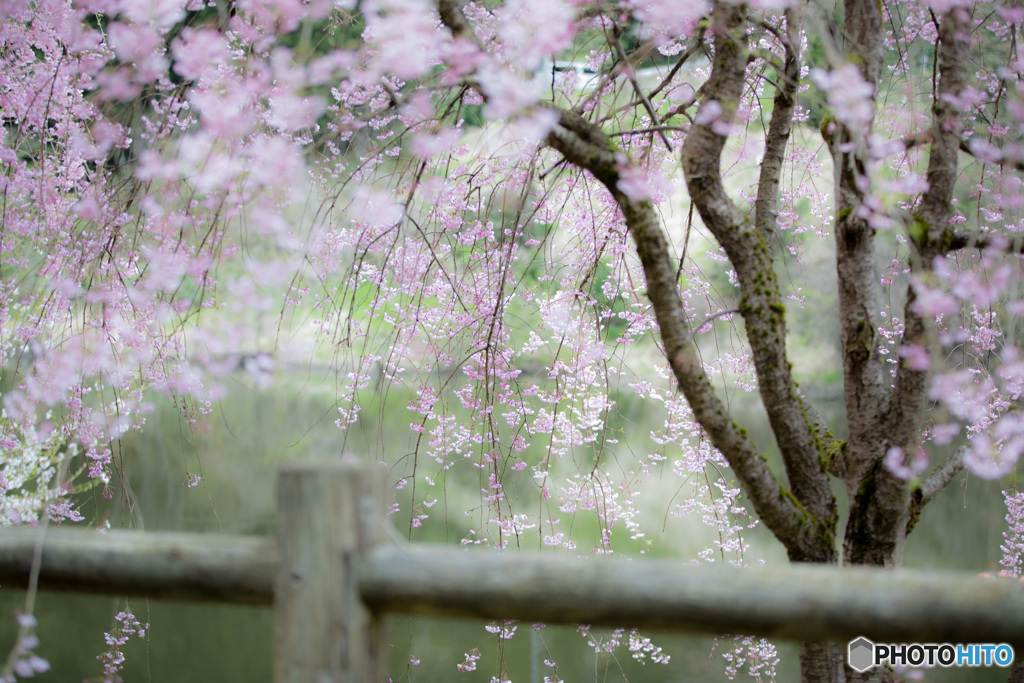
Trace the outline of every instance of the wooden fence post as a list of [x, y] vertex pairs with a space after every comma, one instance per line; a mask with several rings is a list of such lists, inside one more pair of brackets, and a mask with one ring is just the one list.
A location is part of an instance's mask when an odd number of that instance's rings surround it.
[[277, 481], [277, 533], [280, 562], [275, 585], [275, 683], [382, 683], [386, 677], [387, 642], [383, 618], [373, 615], [361, 601], [358, 588], [358, 562], [363, 553], [385, 538], [387, 471], [382, 467], [329, 462], [287, 464], [280, 468]]

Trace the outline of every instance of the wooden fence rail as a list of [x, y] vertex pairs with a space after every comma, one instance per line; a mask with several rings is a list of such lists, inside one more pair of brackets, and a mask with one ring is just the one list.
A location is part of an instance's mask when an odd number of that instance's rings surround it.
[[575, 558], [543, 554], [490, 552], [394, 543], [386, 532], [386, 475], [382, 469], [331, 463], [282, 467], [278, 487], [278, 538], [274, 539], [204, 534], [129, 532], [98, 533], [61, 529], [8, 529], [0, 533], [0, 586], [26, 586], [36, 553], [40, 553], [39, 588], [275, 606], [275, 681], [382, 681], [387, 650], [382, 616], [391, 613], [633, 627], [684, 632], [754, 634], [801, 641], [847, 641], [861, 634], [880, 642], [1024, 642], [1024, 584], [1014, 580], [987, 580], [957, 573], [803, 566], [751, 569], [691, 566], [663, 560], [611, 558]]
[[37, 542], [42, 541], [42, 549], [39, 585], [41, 589], [168, 599], [266, 605], [273, 604], [273, 586], [278, 566], [276, 539], [268, 538], [209, 534], [115, 531], [102, 533], [50, 527], [41, 538], [37, 529], [21, 527], [0, 531], [0, 587], [27, 586]]

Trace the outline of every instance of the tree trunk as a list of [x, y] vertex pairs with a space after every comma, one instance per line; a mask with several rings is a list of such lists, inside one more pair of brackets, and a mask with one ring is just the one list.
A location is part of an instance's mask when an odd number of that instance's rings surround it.
[[1017, 653], [1022, 653], [1022, 646], [1018, 645], [1015, 648], [1016, 659], [1010, 671], [1008, 679], [1008, 683], [1024, 683], [1024, 657]]
[[[891, 669], [884, 667], [877, 667], [859, 674], [846, 664], [846, 643], [802, 643], [800, 649], [801, 680], [805, 683], [889, 683], [898, 680]], [[1013, 678], [1011, 673], [1011, 683], [1024, 683], [1024, 678]]]
[[799, 657], [800, 655], [801, 678], [804, 683], [842, 683], [844, 679], [844, 667], [843, 654], [838, 645], [827, 643], [801, 643]]

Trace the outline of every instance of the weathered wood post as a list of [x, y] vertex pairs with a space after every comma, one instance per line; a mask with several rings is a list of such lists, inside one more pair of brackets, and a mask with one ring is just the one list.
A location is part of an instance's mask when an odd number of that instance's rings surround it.
[[360, 601], [357, 575], [359, 559], [369, 548], [385, 539], [387, 475], [386, 468], [327, 461], [282, 465], [277, 478], [277, 532], [280, 563], [275, 585], [275, 683], [379, 683], [386, 679], [387, 642], [383, 619], [375, 616]]

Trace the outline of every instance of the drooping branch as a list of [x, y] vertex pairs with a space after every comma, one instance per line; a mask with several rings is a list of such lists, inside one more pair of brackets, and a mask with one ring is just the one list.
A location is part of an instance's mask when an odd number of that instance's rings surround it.
[[[653, 127], [657, 130], [661, 125], [657, 113], [651, 101], [640, 86], [637, 80], [633, 65], [625, 53], [619, 32], [616, 30], [613, 34], [612, 44], [615, 49], [617, 57], [621, 61], [625, 68], [627, 77], [631, 84], [637, 96], [650, 116]], [[673, 152], [673, 148], [664, 131], [658, 130], [659, 135], [668, 150]]]
[[672, 82], [676, 75], [685, 64], [695, 55], [700, 51], [706, 49], [704, 42], [704, 32], [702, 32], [678, 58], [669, 73], [662, 79], [661, 83], [648, 93], [648, 98], [653, 98]]
[[[793, 493], [809, 514], [826, 526], [835, 520], [835, 507], [822, 461], [831, 438], [795, 387], [785, 345], [785, 312], [765, 232], [743, 217], [726, 192], [721, 179], [721, 156], [726, 140], [721, 127], [731, 122], [742, 93], [747, 57], [744, 32], [745, 18], [741, 8], [722, 4], [714, 10], [715, 54], [711, 76], [703, 88], [705, 97], [702, 107], [704, 118], [712, 118], [710, 111], [721, 110], [718, 120], [694, 125], [683, 146], [682, 161], [690, 195], [706, 226], [725, 249], [742, 285], [740, 310], [744, 318], [758, 380], [758, 386], [786, 467]], [[774, 136], [772, 155], [784, 149], [792, 116], [791, 104], [787, 122], [773, 120]], [[767, 192], [778, 193], [778, 178], [770, 169], [763, 178]], [[829, 561], [832, 550], [821, 543], [820, 557], [800, 558]], [[769, 202], [761, 209], [766, 225], [772, 220]]]

